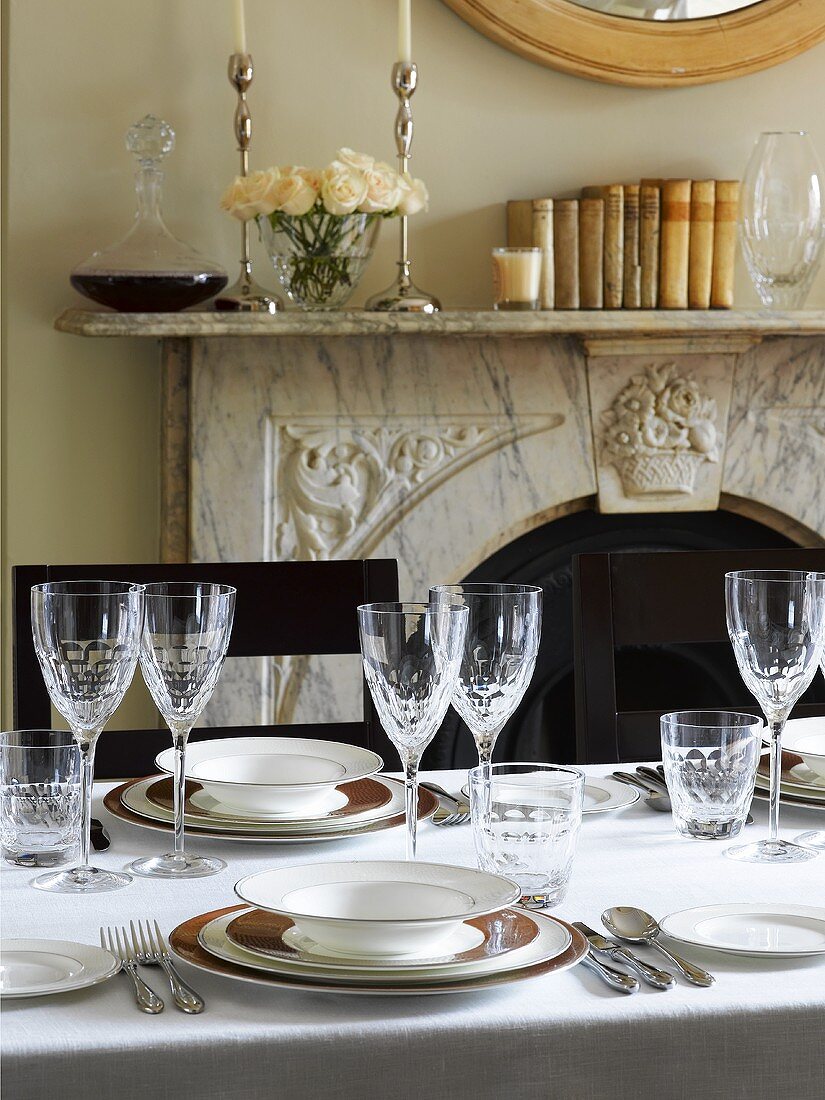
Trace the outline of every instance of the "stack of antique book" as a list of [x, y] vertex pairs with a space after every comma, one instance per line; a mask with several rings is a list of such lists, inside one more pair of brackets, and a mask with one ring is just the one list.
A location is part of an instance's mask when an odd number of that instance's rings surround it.
[[739, 180], [642, 179], [639, 184], [613, 184], [583, 187], [580, 198], [513, 200], [507, 203], [507, 244], [514, 247], [540, 247], [542, 252], [541, 309], [700, 309], [732, 307], [739, 192]]

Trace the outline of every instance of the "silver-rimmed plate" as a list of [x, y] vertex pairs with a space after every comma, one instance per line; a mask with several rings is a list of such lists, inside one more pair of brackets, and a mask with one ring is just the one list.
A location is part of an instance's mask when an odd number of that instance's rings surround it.
[[120, 970], [120, 962], [109, 952], [99, 947], [75, 942], [37, 939], [5, 939], [0, 942], [0, 996], [11, 998], [29, 998], [79, 990], [105, 981]]
[[[586, 815], [623, 809], [635, 804], [641, 796], [641, 792], [637, 789], [610, 778], [596, 778], [587, 776], [585, 779], [583, 808], [582, 813]], [[469, 785], [465, 783], [460, 792], [469, 800]]]
[[669, 937], [682, 943], [748, 957], [799, 957], [825, 955], [825, 909], [819, 907], [781, 903], [731, 903], [697, 907], [670, 914], [659, 922], [660, 927]]

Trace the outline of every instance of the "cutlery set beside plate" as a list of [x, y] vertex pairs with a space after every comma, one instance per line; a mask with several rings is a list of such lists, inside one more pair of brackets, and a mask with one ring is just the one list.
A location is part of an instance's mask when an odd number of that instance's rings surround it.
[[[384, 762], [372, 751], [340, 743], [297, 738], [252, 737], [197, 742], [190, 746], [187, 754], [184, 817], [186, 831], [213, 839], [273, 843], [303, 843], [335, 840], [398, 826], [404, 823], [404, 783], [378, 774]], [[164, 774], [132, 780], [109, 791], [103, 804], [113, 815], [141, 827], [167, 832], [174, 831], [173, 750], [164, 750], [155, 761]], [[438, 798], [423, 787], [419, 792], [418, 809], [419, 821], [430, 817], [438, 806]]]

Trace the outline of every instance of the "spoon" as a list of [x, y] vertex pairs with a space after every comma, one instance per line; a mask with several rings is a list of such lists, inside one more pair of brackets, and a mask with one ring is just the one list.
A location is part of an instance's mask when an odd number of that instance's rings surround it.
[[669, 796], [644, 779], [621, 771], [612, 773], [612, 778], [647, 792], [641, 797], [648, 807], [654, 810], [670, 813], [672, 808]]
[[659, 941], [660, 928], [655, 919], [648, 913], [638, 908], [625, 906], [617, 906], [606, 910], [602, 915], [602, 922], [611, 934], [620, 939], [635, 943], [644, 943], [659, 950], [676, 968], [680, 974], [693, 984], [704, 987], [712, 985], [716, 981], [713, 976], [674, 954]]

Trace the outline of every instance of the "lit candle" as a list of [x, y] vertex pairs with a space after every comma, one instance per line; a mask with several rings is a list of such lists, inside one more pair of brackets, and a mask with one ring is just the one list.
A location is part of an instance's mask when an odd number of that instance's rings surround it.
[[235, 52], [243, 54], [247, 53], [245, 21], [244, 0], [233, 0], [233, 23], [235, 43]]
[[398, 0], [398, 61], [402, 63], [410, 63], [412, 59], [411, 38], [411, 0]]

